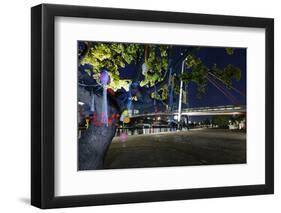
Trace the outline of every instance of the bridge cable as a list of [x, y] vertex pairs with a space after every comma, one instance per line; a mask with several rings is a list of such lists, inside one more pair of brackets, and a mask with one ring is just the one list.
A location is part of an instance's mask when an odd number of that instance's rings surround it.
[[235, 104], [237, 101], [232, 97], [228, 94], [227, 93], [227, 92], [223, 90], [223, 89], [219, 87], [220, 86], [209, 77], [207, 77], [208, 81], [214, 86], [228, 98], [231, 102]]
[[[228, 86], [239, 94], [243, 96], [244, 98], [245, 96], [245, 94], [236, 88], [231, 85], [228, 85]], [[227, 83], [223, 80], [214, 74], [210, 72], [207, 73], [209, 74], [214, 78], [215, 78], [223, 83], [227, 85]]]
[[221, 85], [213, 79], [211, 78], [209, 78], [212, 82], [214, 84], [218, 87], [223, 91], [224, 91], [224, 94], [227, 95], [228, 98], [232, 100], [233, 103], [238, 103], [238, 102], [235, 96], [231, 94], [229, 90], [228, 90], [223, 86]]

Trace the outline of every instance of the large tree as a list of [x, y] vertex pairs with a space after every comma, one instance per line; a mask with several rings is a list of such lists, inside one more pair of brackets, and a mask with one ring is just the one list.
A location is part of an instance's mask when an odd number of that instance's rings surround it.
[[[100, 123], [94, 123], [87, 128], [79, 141], [79, 169], [83, 170], [88, 169], [99, 169], [103, 168], [103, 162], [108, 148], [115, 134], [120, 115], [133, 103], [134, 107], [140, 107], [145, 111], [153, 108], [155, 104], [159, 104], [170, 105], [173, 100], [173, 94], [179, 94], [179, 81], [183, 81], [187, 84], [193, 81], [197, 86], [198, 94], [201, 95], [205, 93], [210, 74], [217, 77], [229, 88], [231, 88], [233, 79], [240, 80], [241, 73], [240, 69], [230, 64], [223, 68], [219, 68], [214, 64], [211, 68], [206, 66], [202, 60], [196, 55], [200, 48], [187, 46], [182, 49], [180, 54], [176, 51], [174, 46], [164, 45], [141, 44], [109, 43], [79, 42], [79, 50], [78, 54], [79, 68], [79, 75], [78, 99], [86, 105], [91, 107], [91, 101], [94, 97], [95, 103], [95, 114], [103, 114], [102, 102], [104, 94], [101, 92], [104, 87], [101, 77], [101, 72], [107, 71], [110, 79], [107, 83], [108, 116], [110, 120], [110, 125], [100, 125]], [[128, 78], [120, 74], [129, 69], [134, 70], [134, 74]], [[226, 54], [232, 55], [234, 50], [231, 48], [225, 48]], [[182, 72], [182, 63], [184, 63], [184, 72]]]

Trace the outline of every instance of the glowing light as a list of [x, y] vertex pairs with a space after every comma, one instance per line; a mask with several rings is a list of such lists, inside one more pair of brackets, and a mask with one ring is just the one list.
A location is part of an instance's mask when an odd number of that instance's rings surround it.
[[93, 113], [95, 110], [95, 101], [94, 94], [92, 94], [91, 105], [90, 109]]
[[129, 114], [128, 110], [124, 110], [122, 114], [124, 117], [127, 117]]
[[120, 142], [124, 143], [124, 141], [125, 143], [128, 138], [128, 134], [124, 132], [125, 133], [121, 133], [119, 137]]
[[129, 117], [125, 117], [124, 119], [124, 123], [129, 123], [130, 122], [130, 118]]
[[106, 70], [102, 70], [100, 74], [100, 82], [102, 83], [103, 89], [103, 93], [102, 110], [103, 114], [101, 123], [102, 122], [103, 123], [107, 126], [108, 126], [108, 112], [107, 95], [107, 84], [111, 83], [110, 82], [110, 77], [107, 71]]
[[102, 115], [102, 120], [101, 122], [105, 124], [107, 127], [108, 125], [108, 111], [107, 96], [107, 90], [106, 85], [103, 85], [103, 96], [102, 107], [103, 117]]
[[106, 85], [110, 83], [110, 77], [107, 71], [106, 70], [102, 70], [100, 74], [100, 82], [104, 85]]

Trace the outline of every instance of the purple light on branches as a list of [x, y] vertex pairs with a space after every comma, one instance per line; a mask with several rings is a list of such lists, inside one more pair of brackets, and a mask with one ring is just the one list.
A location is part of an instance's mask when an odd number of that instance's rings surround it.
[[106, 70], [102, 70], [100, 74], [100, 82], [104, 85], [106, 85], [110, 83], [110, 77], [107, 71]]
[[104, 123], [108, 128], [108, 114], [107, 91], [107, 84], [111, 83], [110, 82], [110, 77], [107, 71], [106, 70], [102, 70], [100, 74], [100, 82], [102, 83], [103, 87], [103, 96], [102, 107], [102, 111], [104, 116], [102, 118], [102, 123]]

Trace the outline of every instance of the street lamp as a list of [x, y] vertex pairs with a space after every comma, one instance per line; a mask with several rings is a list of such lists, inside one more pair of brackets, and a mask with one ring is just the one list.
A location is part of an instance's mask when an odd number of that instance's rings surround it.
[[[183, 82], [181, 78], [180, 85], [180, 89], [179, 100], [178, 111], [178, 115], [177, 119], [178, 123], [178, 129], [180, 129], [181, 116], [182, 112], [182, 104], [183, 88]], [[186, 60], [185, 58], [182, 62], [182, 67], [181, 74], [183, 74], [185, 65], [185, 60]]]

